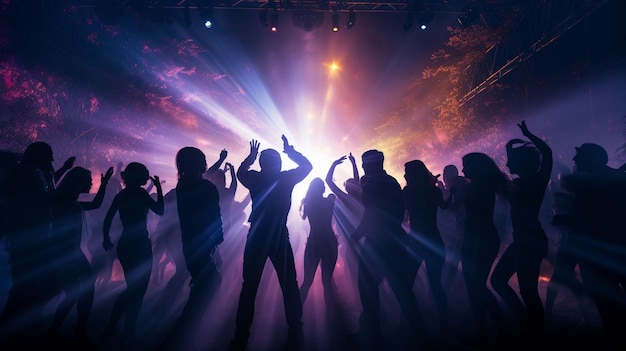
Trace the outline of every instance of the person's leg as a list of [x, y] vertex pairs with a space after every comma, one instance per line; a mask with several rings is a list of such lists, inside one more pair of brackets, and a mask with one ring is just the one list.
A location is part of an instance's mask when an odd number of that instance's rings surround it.
[[147, 236], [136, 241], [133, 245], [133, 249], [132, 258], [127, 256], [127, 266], [125, 270], [125, 275], [128, 274], [126, 279], [128, 295], [126, 314], [124, 329], [124, 338], [131, 342], [134, 335], [135, 326], [150, 279], [152, 268], [152, 244]]
[[297, 277], [293, 253], [288, 237], [280, 238], [280, 242], [277, 246], [277, 250], [271, 253], [270, 258], [276, 270], [278, 280], [283, 294], [286, 317], [290, 329], [293, 328], [297, 329], [302, 327], [302, 305], [298, 288]]
[[303, 325], [302, 321], [303, 313], [303, 309], [298, 286], [293, 251], [288, 239], [288, 235], [284, 235], [276, 247], [276, 250], [270, 254], [271, 261], [276, 270], [277, 276], [283, 295], [285, 312], [288, 326], [287, 348], [290, 350], [297, 350], [302, 347], [303, 339]]
[[259, 285], [267, 257], [264, 246], [256, 244], [249, 236], [244, 249], [243, 268], [242, 272], [243, 278], [242, 288], [240, 293], [236, 318], [236, 327], [235, 336], [231, 346], [231, 350], [243, 350], [246, 346], [254, 316], [255, 301]]
[[304, 261], [303, 279], [302, 283], [300, 287], [300, 298], [303, 304], [306, 300], [310, 288], [313, 282], [314, 278], [320, 259], [313, 245], [314, 245], [313, 241], [309, 240], [305, 248], [304, 257], [303, 261]]
[[[538, 285], [541, 265], [548, 252], [548, 242], [544, 232], [543, 236], [545, 240], [539, 241], [519, 242], [516, 257], [516, 269], [520, 294], [525, 307], [525, 314], [522, 323], [522, 332], [525, 338], [532, 342], [542, 342], [544, 331], [544, 308], [543, 303], [539, 294]], [[533, 234], [532, 237], [537, 237]]]
[[382, 349], [382, 335], [380, 323], [380, 311], [379, 286], [382, 281], [381, 264], [381, 258], [377, 253], [375, 247], [366, 239], [363, 244], [359, 258], [358, 275], [358, 287], [362, 310], [359, 319], [359, 335], [363, 345], [375, 349]]
[[338, 249], [337, 245], [327, 247], [321, 260], [322, 281], [324, 290], [324, 300], [326, 308], [326, 318], [329, 319], [332, 317], [332, 313], [334, 304], [334, 294], [335, 296], [334, 288], [333, 275], [338, 256]]
[[510, 286], [509, 281], [516, 272], [516, 261], [517, 249], [515, 243], [511, 243], [505, 250], [493, 269], [490, 281], [492, 287], [502, 300], [521, 321], [526, 312], [525, 306], [523, 305], [514, 289]]
[[442, 284], [442, 276], [445, 263], [445, 249], [443, 241], [433, 241], [432, 248], [425, 257], [425, 261], [429, 283], [438, 310], [440, 321], [440, 332], [445, 333], [448, 327], [448, 320], [447, 316], [448, 310], [447, 295]]

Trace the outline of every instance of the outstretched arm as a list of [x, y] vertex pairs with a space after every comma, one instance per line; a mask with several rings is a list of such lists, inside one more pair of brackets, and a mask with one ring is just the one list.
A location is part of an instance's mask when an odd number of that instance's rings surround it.
[[211, 166], [209, 167], [207, 171], [209, 174], [218, 170], [220, 170], [219, 169], [226, 158], [228, 153], [226, 149], [223, 149], [220, 153], [219, 159]]
[[521, 130], [523, 135], [529, 139], [537, 148], [542, 155], [542, 159], [540, 168], [539, 172], [542, 178], [546, 179], [546, 182], [549, 181], [551, 175], [553, 163], [553, 158], [552, 151], [548, 144], [540, 138], [531, 132], [529, 131], [524, 120], [518, 125]]
[[154, 176], [150, 178], [155, 186], [157, 191], [157, 199], [155, 202], [150, 196], [150, 209], [158, 215], [163, 215], [164, 211], [164, 203], [163, 194], [162, 190], [161, 183], [158, 176], [154, 175]]
[[347, 193], [344, 193], [336, 184], [333, 179], [334, 171], [337, 165], [341, 164], [342, 162], [346, 160], [346, 156], [344, 155], [339, 158], [332, 163], [327, 173], [325, 180], [328, 186], [331, 191], [339, 196], [343, 194], [347, 195]]
[[282, 134], [283, 146], [283, 152], [287, 154], [290, 159], [295, 162], [299, 167], [295, 169], [298, 171], [299, 181], [303, 180], [312, 170], [313, 167], [309, 160], [299, 152], [295, 150], [293, 146], [289, 144], [287, 138]]
[[353, 172], [353, 178], [356, 180], [360, 180], [358, 168], [356, 164], [356, 161], [352, 153], [351, 154], [350, 152], [348, 157], [351, 163]]
[[231, 181], [229, 189], [232, 193], [235, 193], [238, 185], [237, 177], [236, 176], [234, 166], [230, 163], [227, 162], [225, 165], [226, 166], [226, 170], [228, 171], [230, 175]]
[[257, 157], [260, 144], [257, 140], [253, 139], [250, 142], [250, 151], [248, 156], [243, 160], [238, 169], [236, 175], [240, 182], [245, 186], [246, 186], [248, 180], [247, 175], [250, 167], [255, 161]]
[[72, 168], [75, 161], [76, 157], [72, 156], [73, 157], [70, 157], [66, 160], [61, 168], [54, 172], [54, 182], [58, 182], [61, 177], [70, 169]]
[[96, 209], [100, 207], [103, 201], [107, 185], [113, 173], [113, 167], [109, 167], [105, 175], [101, 174], [101, 179], [99, 188], [93, 200], [89, 202], [80, 202], [81, 208], [86, 211]]

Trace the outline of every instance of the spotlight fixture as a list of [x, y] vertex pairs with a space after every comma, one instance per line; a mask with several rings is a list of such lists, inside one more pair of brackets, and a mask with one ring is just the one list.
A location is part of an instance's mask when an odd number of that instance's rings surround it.
[[339, 14], [336, 8], [332, 16], [332, 31], [334, 32], [338, 32], [339, 28]]
[[427, 27], [433, 19], [434, 18], [434, 14], [431, 12], [427, 12], [419, 14], [418, 18], [419, 18], [420, 29], [422, 30], [426, 30], [428, 28]]
[[208, 1], [204, 1], [204, 2], [200, 8], [200, 14], [202, 22], [205, 28], [209, 29], [213, 27], [214, 25], [214, 20], [213, 13], [214, 5], [212, 0], [206, 0]]
[[349, 11], [348, 20], [346, 23], [346, 28], [351, 30], [355, 23], [355, 13], [353, 9], [350, 9]]
[[271, 16], [271, 26], [270, 28], [272, 32], [277, 32], [278, 28], [278, 15], [276, 11], [274, 11]]

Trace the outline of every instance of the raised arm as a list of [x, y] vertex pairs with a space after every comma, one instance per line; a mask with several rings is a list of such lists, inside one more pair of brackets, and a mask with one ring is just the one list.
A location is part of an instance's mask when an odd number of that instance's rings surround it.
[[58, 182], [65, 172], [66, 172], [73, 167], [76, 157], [72, 156], [67, 159], [64, 163], [61, 168], [54, 172], [54, 183]]
[[355, 158], [354, 157], [351, 152], [348, 157], [351, 163], [353, 172], [353, 179], [358, 180], [360, 179], [359, 173]]
[[150, 178], [155, 186], [157, 191], [157, 199], [155, 202], [150, 196], [150, 202], [149, 202], [151, 210], [158, 215], [163, 215], [164, 211], [164, 202], [162, 188], [160, 180], [158, 176], [154, 175], [154, 176]]
[[327, 173], [325, 180], [328, 186], [331, 191], [339, 196], [346, 195], [347, 197], [347, 193], [344, 193], [336, 184], [333, 179], [334, 173], [336, 166], [342, 163], [346, 160], [346, 156], [344, 155], [339, 158], [332, 163]]
[[529, 131], [524, 120], [518, 125], [521, 130], [523, 135], [529, 139], [538, 149], [542, 156], [541, 164], [539, 174], [547, 181], [549, 180], [551, 175], [553, 164], [553, 156], [552, 151], [548, 144], [540, 138], [531, 132]]
[[101, 179], [99, 188], [93, 200], [89, 202], [80, 202], [81, 208], [86, 211], [96, 209], [100, 207], [103, 201], [107, 185], [113, 173], [113, 167], [110, 167], [105, 174], [101, 174]]
[[300, 182], [302, 180], [312, 171], [313, 167], [309, 160], [299, 152], [295, 150], [293, 146], [289, 144], [287, 138], [282, 134], [283, 146], [283, 152], [286, 153], [288, 157], [298, 165], [298, 167], [292, 171], [296, 171]]
[[234, 167], [232, 164], [227, 162], [225, 165], [226, 169], [229, 173], [231, 178], [231, 183], [229, 188], [228, 189], [234, 194], [236, 191], [238, 184], [238, 183]]
[[218, 170], [220, 170], [219, 169], [226, 158], [228, 154], [227, 150], [226, 149], [222, 149], [220, 153], [219, 158], [214, 164], [209, 167], [207, 171], [209, 174]]
[[255, 162], [257, 157], [260, 144], [257, 140], [253, 139], [249, 142], [250, 146], [250, 150], [249, 154], [242, 162], [237, 170], [236, 174], [238, 179], [243, 185], [247, 187], [248, 181], [248, 176], [249, 169], [254, 162]]

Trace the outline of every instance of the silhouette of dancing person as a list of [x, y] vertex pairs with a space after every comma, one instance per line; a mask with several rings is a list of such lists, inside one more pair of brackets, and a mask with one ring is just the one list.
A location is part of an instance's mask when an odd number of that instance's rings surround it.
[[585, 143], [576, 148], [576, 153], [573, 159], [576, 169], [574, 173], [564, 177], [563, 187], [574, 195], [570, 216], [555, 216], [553, 222], [558, 225], [570, 225], [575, 240], [579, 240], [584, 248], [579, 254], [579, 265], [582, 282], [594, 301], [603, 324], [603, 328], [607, 336], [608, 345], [616, 349], [624, 349], [626, 345], [626, 294], [622, 285], [626, 276], [623, 253], [626, 248], [626, 238], [623, 233], [626, 226], [626, 202], [626, 176], [623, 171], [608, 166], [608, 154], [602, 146], [592, 143]]
[[[231, 187], [226, 187], [226, 179], [225, 175], [226, 169], [230, 164], [231, 168], [231, 181], [236, 178], [234, 169], [230, 163], [225, 164], [225, 170], [220, 169], [228, 155], [228, 151], [225, 149], [221, 149], [218, 160], [213, 164], [204, 172], [203, 177], [208, 180], [216, 186], [219, 193], [220, 209], [222, 217], [223, 230], [226, 234], [230, 226], [230, 211], [233, 203], [237, 185], [236, 179], [233, 186], [231, 182]], [[223, 267], [222, 250], [221, 246], [218, 246], [213, 256], [218, 270], [220, 273], [220, 279], [223, 272]]]
[[94, 299], [95, 279], [89, 262], [81, 248], [81, 244], [84, 222], [84, 212], [96, 209], [100, 207], [104, 198], [107, 184], [113, 173], [113, 167], [109, 168], [105, 174], [101, 176], [100, 186], [93, 200], [88, 202], [78, 200], [80, 194], [89, 192], [92, 186], [92, 176], [90, 171], [82, 167], [74, 167], [63, 177], [57, 187], [53, 209], [53, 216], [52, 249], [56, 254], [56, 258], [51, 263], [54, 267], [60, 286], [60, 290], [65, 296], [56, 309], [52, 323], [48, 330], [48, 334], [52, 340], [56, 340], [61, 326], [71, 310], [75, 305], [77, 316], [74, 331], [74, 339], [78, 346], [89, 347], [87, 326]]
[[[578, 258], [579, 254], [584, 247], [577, 247], [581, 240], [577, 240], [575, 231], [567, 225], [555, 225], [557, 223], [552, 222], [557, 228], [559, 235], [554, 260], [552, 273], [546, 289], [545, 304], [545, 324], [550, 325], [554, 322], [553, 309], [557, 295], [561, 292], [569, 290], [573, 295], [577, 303], [581, 316], [580, 321], [580, 325], [584, 327], [589, 325], [591, 318], [591, 307], [588, 295], [577, 273], [579, 266]], [[568, 175], [572, 172], [563, 165], [557, 173], [557, 177], [550, 184], [553, 202], [552, 205], [553, 217], [557, 218], [560, 216], [570, 216], [574, 196], [561, 187], [560, 185], [564, 176]], [[559, 162], [555, 162], [555, 166], [561, 165]]]
[[[232, 224], [231, 214], [238, 183], [236, 176], [235, 170], [232, 164], [228, 162], [224, 162], [228, 154], [226, 149], [223, 149], [218, 160], [205, 172], [204, 177], [213, 183], [218, 189], [220, 196], [220, 206], [225, 233]], [[226, 174], [228, 173], [230, 177], [230, 186], [227, 186], [226, 181]], [[224, 163], [224, 169], [219, 168], [223, 162]]]
[[[119, 212], [119, 217], [123, 226], [122, 234], [117, 244], [117, 256], [123, 270], [126, 284], [126, 289], [116, 299], [107, 325], [103, 335], [104, 340], [113, 337], [117, 323], [124, 314], [125, 318], [124, 330], [122, 337], [125, 342], [129, 344], [133, 342], [136, 321], [138, 317], [143, 299], [150, 279], [152, 267], [152, 245], [147, 228], [147, 215], [150, 210], [159, 215], [163, 215], [164, 209], [163, 194], [159, 177], [155, 175], [150, 177], [149, 172], [145, 165], [137, 162], [130, 162], [121, 174], [125, 187], [114, 198], [107, 212], [103, 225], [103, 247], [107, 252], [114, 247], [110, 237], [111, 224], [115, 214]], [[157, 200], [153, 199], [143, 187], [150, 178], [157, 189]]]
[[405, 212], [403, 193], [400, 184], [383, 169], [384, 157], [382, 152], [373, 149], [362, 153], [362, 167], [365, 173], [361, 180], [362, 198], [364, 211], [355, 235], [364, 237], [359, 263], [358, 284], [362, 310], [359, 322], [358, 341], [364, 349], [379, 350], [384, 349], [381, 325], [379, 287], [385, 279], [393, 291], [411, 328], [411, 340], [406, 341], [412, 344], [418, 342], [417, 338], [422, 330], [422, 320], [416, 297], [404, 278], [408, 261], [405, 243], [407, 234], [402, 226]]
[[300, 297], [303, 304], [306, 300], [316, 272], [318, 264], [321, 268], [322, 280], [324, 292], [324, 300], [326, 308], [326, 320], [331, 321], [334, 302], [333, 274], [338, 255], [338, 239], [332, 228], [332, 221], [336, 198], [333, 193], [324, 198], [325, 187], [324, 182], [321, 178], [314, 178], [311, 182], [300, 208], [302, 220], [309, 220], [310, 230], [305, 247], [304, 258], [304, 275], [300, 291]]
[[181, 343], [193, 336], [219, 286], [221, 279], [215, 260], [215, 255], [219, 244], [223, 242], [224, 236], [219, 201], [219, 192], [215, 185], [202, 177], [207, 168], [205, 153], [194, 147], [184, 147], [177, 152], [176, 159], [176, 164], [178, 171], [178, 182], [176, 188], [176, 201], [182, 240], [182, 247], [187, 269], [191, 277], [189, 297], [165, 344], [166, 348], [178, 349]]
[[[102, 250], [102, 234], [103, 222], [107, 212], [114, 198], [123, 188], [123, 186], [120, 174], [123, 170], [124, 163], [119, 161], [114, 169], [114, 173], [108, 183], [103, 202], [99, 208], [85, 213], [89, 231], [89, 235], [87, 239], [87, 249], [91, 258], [90, 262], [95, 278], [96, 288], [106, 289], [111, 280], [113, 272], [113, 266], [116, 258]], [[116, 217], [112, 223], [112, 232], [121, 232], [121, 225]]]
[[443, 185], [442, 189], [445, 197], [451, 203], [446, 211], [452, 211], [454, 218], [454, 233], [447, 248], [446, 252], [448, 263], [450, 269], [448, 273], [444, 278], [444, 285], [449, 287], [457, 273], [461, 273], [460, 267], [461, 255], [461, 250], [465, 221], [465, 209], [464, 204], [466, 188], [468, 183], [467, 179], [459, 174], [458, 169], [455, 165], [450, 164], [445, 166], [443, 170]]
[[260, 144], [254, 139], [250, 141], [250, 152], [237, 170], [237, 176], [241, 184], [249, 189], [252, 202], [252, 211], [249, 218], [250, 226], [244, 251], [243, 272], [243, 281], [236, 318], [236, 332], [230, 349], [242, 351], [246, 347], [254, 315], [255, 301], [265, 262], [269, 258], [275, 268], [283, 295], [287, 323], [289, 327], [287, 345], [287, 349], [297, 349], [302, 341], [302, 304], [300, 298], [292, 247], [289, 241], [289, 233], [286, 223], [291, 204], [292, 191], [295, 185], [302, 181], [313, 169], [309, 160], [288, 143], [287, 138], [283, 135], [283, 151], [298, 166], [292, 170], [281, 171], [282, 161], [279, 153], [273, 149], [264, 149], [259, 156], [260, 171], [250, 170], [257, 157]]
[[[161, 253], [163, 259], [158, 263], [159, 267], [156, 273], [165, 274], [166, 268], [169, 264], [173, 265], [174, 271], [160, 293], [158, 306], [170, 304], [176, 304], [175, 298], [187, 285], [187, 281], [190, 277], [187, 269], [182, 247], [182, 239], [177, 207], [176, 192], [176, 187], [164, 194], [164, 213], [159, 220], [154, 237], [154, 253]], [[166, 309], [160, 309], [156, 313], [163, 318], [166, 318], [174, 311]]]
[[497, 193], [503, 193], [508, 185], [508, 179], [493, 160], [486, 154], [477, 152], [465, 154], [462, 159], [464, 176], [469, 180], [466, 190], [466, 195], [464, 204], [466, 212], [465, 227], [461, 255], [463, 276], [466, 284], [470, 308], [474, 318], [475, 327], [474, 336], [467, 340], [468, 343], [476, 343], [483, 347], [493, 342], [493, 335], [488, 329], [486, 316], [490, 316], [499, 332], [495, 335], [500, 339], [494, 341], [505, 341], [510, 335], [503, 315], [497, 300], [488, 286], [488, 278], [500, 247], [500, 238], [493, 219]]
[[[353, 236], [363, 213], [362, 197], [361, 192], [359, 174], [355, 159], [351, 152], [346, 158], [345, 154], [332, 163], [327, 173], [325, 180], [329, 188], [336, 197], [334, 216], [336, 225], [339, 229], [341, 235], [340, 246], [340, 250], [351, 281], [350, 287], [358, 288], [358, 257], [360, 248], [359, 238]], [[347, 159], [350, 160], [353, 176], [345, 181], [343, 190], [338, 187], [333, 179], [335, 168]]]
[[404, 164], [406, 185], [403, 189], [406, 211], [410, 227], [410, 231], [408, 239], [409, 263], [406, 268], [407, 272], [407, 282], [412, 290], [420, 266], [424, 263], [427, 270], [428, 280], [439, 315], [441, 336], [447, 331], [448, 320], [447, 315], [448, 311], [446, 293], [442, 285], [442, 274], [446, 256], [444, 243], [437, 225], [437, 218], [438, 208], [447, 209], [451, 204], [444, 199], [442, 191], [437, 185], [437, 176], [433, 175], [421, 160], [413, 160]]
[[[52, 207], [54, 203], [54, 187], [53, 150], [49, 144], [39, 141], [28, 145], [19, 164], [12, 168], [7, 175], [4, 184], [3, 215], [5, 227], [12, 283], [6, 303], [0, 319], [0, 331], [3, 347], [26, 349], [40, 342], [35, 329], [41, 321], [41, 315], [45, 303], [58, 293], [58, 286], [50, 262], [54, 256], [49, 243], [52, 226]], [[74, 157], [67, 159], [62, 169], [73, 166]]]
[[[539, 218], [539, 213], [551, 175], [553, 160], [551, 148], [545, 142], [530, 131], [524, 120], [518, 126], [524, 136], [529, 139], [530, 143], [517, 139], [510, 140], [506, 145], [507, 163], [511, 175], [517, 175], [512, 181], [506, 196], [510, 204], [512, 232], [513, 241], [506, 249], [493, 270], [491, 277], [491, 284], [493, 288], [521, 321], [521, 342], [535, 345], [542, 342], [544, 331], [544, 312], [543, 305], [538, 289], [538, 283], [541, 264], [548, 251], [548, 239]], [[513, 274], [517, 276], [521, 302], [516, 292], [508, 283]]]

